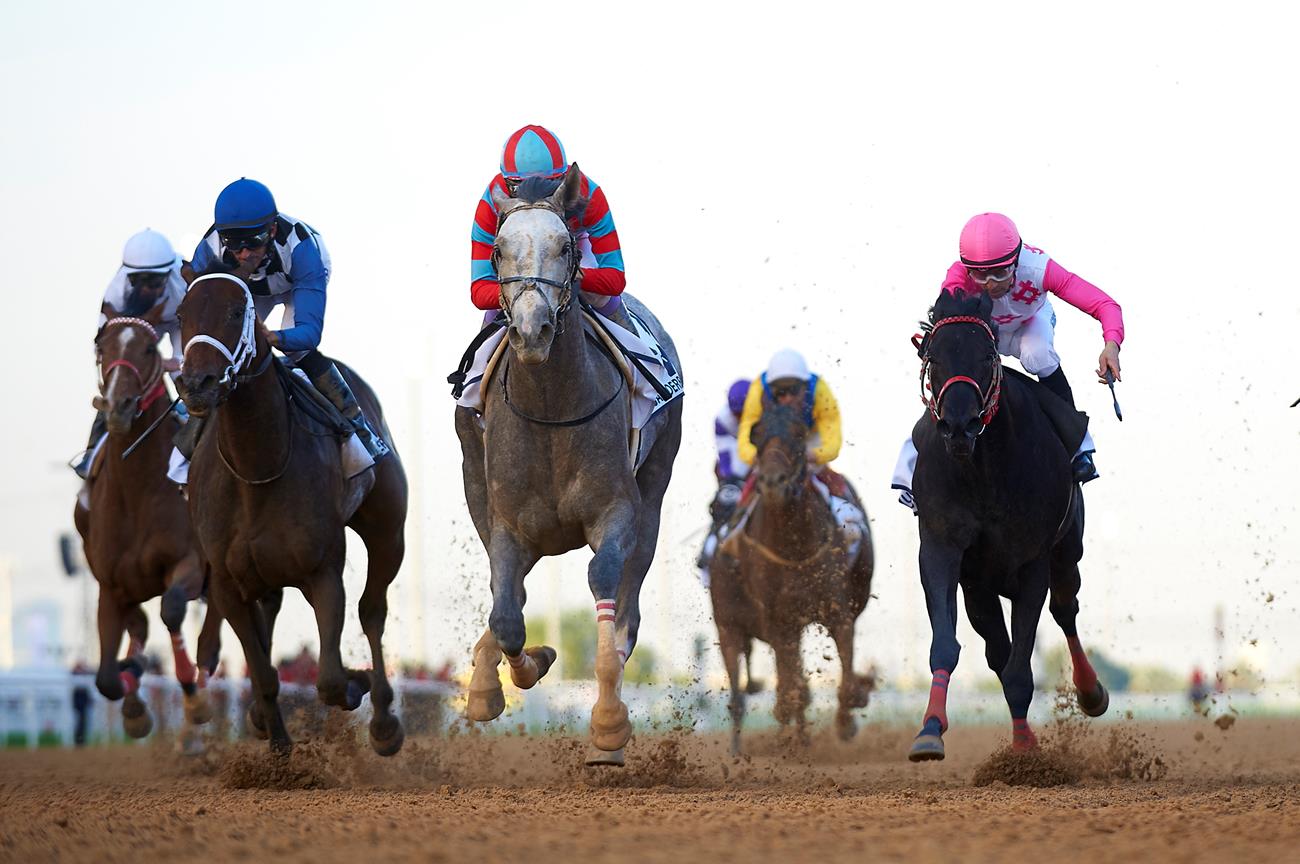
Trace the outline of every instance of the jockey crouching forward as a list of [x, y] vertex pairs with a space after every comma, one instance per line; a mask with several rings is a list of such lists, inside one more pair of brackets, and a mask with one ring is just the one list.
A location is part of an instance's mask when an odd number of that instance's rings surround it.
[[[1047, 294], [1053, 294], [1096, 319], [1101, 325], [1104, 344], [1096, 374], [1103, 384], [1108, 374], [1121, 381], [1119, 355], [1125, 332], [1121, 307], [1102, 290], [1057, 264], [1042, 249], [1024, 244], [1014, 223], [1003, 214], [983, 213], [968, 220], [959, 237], [960, 260], [951, 265], [941, 286], [947, 292], [973, 294], [986, 292], [993, 302], [992, 320], [997, 325], [999, 354], [1018, 358], [1026, 372], [1035, 375], [1046, 388], [1075, 408], [1074, 397], [1054, 345], [1056, 316]], [[900, 491], [899, 501], [915, 510], [911, 492], [911, 480], [917, 453], [910, 437], [905, 441], [894, 476], [892, 487]], [[1098, 477], [1092, 454], [1096, 448], [1089, 431], [1072, 458], [1073, 480], [1084, 484]]]
[[[813, 471], [812, 484], [827, 502], [846, 541], [850, 556], [855, 555], [865, 534], [865, 515], [846, 479], [828, 466], [839, 454], [842, 441], [839, 406], [826, 382], [810, 372], [804, 358], [796, 351], [784, 349], [773, 355], [766, 372], [751, 383], [745, 402], [738, 432], [738, 447], [740, 458], [752, 466], [757, 456], [757, 449], [751, 441], [751, 431], [768, 405], [779, 404], [802, 408], [803, 417], [811, 432], [808, 444], [808, 459]], [[746, 483], [739, 510], [743, 512], [753, 494], [755, 474], [751, 473]]]
[[[485, 324], [498, 316], [500, 288], [492, 256], [499, 216], [491, 195], [494, 189], [512, 197], [522, 180], [535, 177], [561, 180], [569, 167], [563, 146], [557, 137], [543, 126], [529, 125], [518, 130], [508, 138], [503, 148], [499, 173], [492, 179], [477, 206], [471, 236], [471, 299], [475, 306], [486, 311]], [[582, 215], [569, 227], [577, 240], [582, 257], [577, 280], [584, 300], [605, 316], [627, 327], [620, 296], [626, 286], [623, 259], [616, 228], [604, 191], [596, 182], [583, 174], [580, 193], [588, 201]]]
[[716, 550], [723, 527], [731, 520], [740, 502], [742, 487], [751, 467], [739, 456], [738, 437], [741, 418], [751, 383], [748, 379], [739, 379], [729, 387], [726, 403], [715, 419], [715, 437], [717, 456], [714, 470], [719, 486], [710, 506], [711, 526], [697, 561], [701, 583], [705, 588], [709, 587], [709, 565]]
[[[181, 274], [182, 262], [165, 236], [156, 231], [146, 229], [129, 238], [124, 248], [121, 265], [110, 282], [103, 298], [99, 320], [100, 330], [112, 318], [121, 317], [157, 319], [156, 331], [170, 342], [171, 356], [162, 360], [163, 371], [175, 374], [179, 369], [180, 347], [180, 328], [175, 314], [186, 292], [186, 283]], [[94, 448], [108, 431], [103, 410], [96, 412], [86, 449], [72, 468], [83, 480], [88, 477]]]
[[[353, 392], [333, 362], [317, 351], [322, 335], [331, 260], [319, 235], [309, 225], [279, 212], [269, 188], [254, 180], [242, 178], [225, 187], [216, 200], [214, 222], [195, 251], [193, 266], [198, 273], [217, 260], [235, 269], [235, 274], [246, 282], [252, 294], [258, 319], [263, 320], [277, 306], [283, 305], [282, 329], [267, 333], [268, 342], [291, 359], [352, 426], [370, 456], [377, 461], [391, 451], [365, 417]], [[178, 435], [177, 446], [186, 459], [191, 458], [203, 424], [192, 421]]]

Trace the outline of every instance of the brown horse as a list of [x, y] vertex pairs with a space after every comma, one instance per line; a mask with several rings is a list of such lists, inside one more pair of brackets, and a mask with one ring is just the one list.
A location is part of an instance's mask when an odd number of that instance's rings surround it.
[[[271, 638], [283, 588], [299, 588], [315, 611], [320, 635], [319, 697], [327, 704], [353, 711], [367, 691], [372, 696], [371, 746], [382, 756], [400, 751], [405, 736], [400, 721], [390, 712], [394, 694], [387, 678], [381, 642], [387, 614], [386, 592], [403, 561], [407, 482], [396, 451], [351, 481], [344, 477], [337, 432], [312, 419], [287, 381], [289, 374], [273, 356], [244, 281], [220, 268], [212, 268], [194, 281], [179, 310], [186, 360], [178, 387], [192, 415], [212, 418], [194, 453], [189, 475], [189, 507], [214, 600], [242, 643], [256, 692], [247, 717], [255, 734], [269, 737], [272, 751], [287, 754], [292, 745], [277, 703], [279, 681], [271, 659]], [[339, 653], [345, 606], [342, 572], [345, 559], [345, 526], [353, 529], [367, 546], [368, 577], [359, 604], [360, 620], [372, 651], [373, 671], [345, 670]], [[337, 363], [370, 420], [392, 445], [376, 395], [353, 371]]]
[[[162, 359], [158, 349], [157, 317], [163, 308], [159, 306], [144, 318], [111, 316], [96, 339], [101, 384], [95, 406], [106, 413], [108, 433], [89, 486], [89, 510], [79, 500], [73, 515], [89, 566], [99, 584], [98, 619], [101, 656], [95, 684], [108, 700], [125, 699], [122, 711], [126, 732], [133, 737], [145, 737], [153, 723], [138, 691], [143, 666], [140, 660], [149, 627], [140, 603], [162, 595], [161, 615], [171, 635], [177, 677], [183, 687], [189, 742], [196, 742], [192, 726], [206, 722], [211, 715], [204, 686], [218, 661], [220, 617], [210, 606], [198, 643], [198, 668], [188, 655], [181, 630], [187, 602], [199, 598], [204, 582], [184, 501], [167, 475], [170, 442], [179, 424], [171, 415], [124, 460], [123, 452], [168, 411]], [[124, 629], [131, 635], [126, 658], [116, 660]]]
[[798, 740], [807, 742], [805, 713], [810, 699], [800, 648], [802, 632], [810, 623], [822, 624], [835, 642], [842, 666], [835, 727], [845, 741], [857, 732], [851, 709], [866, 707], [874, 681], [853, 671], [854, 625], [869, 600], [874, 555], [869, 531], [864, 534], [856, 558], [851, 557], [829, 507], [810, 484], [805, 450], [809, 429], [793, 408], [777, 404], [766, 409], [751, 436], [758, 449], [757, 484], [760, 495], [751, 516], [732, 533], [712, 562], [710, 591], [721, 651], [731, 687], [729, 706], [733, 725], [732, 752], [739, 753], [746, 692], [740, 685], [740, 656], [748, 654], [754, 638], [767, 642], [775, 651], [778, 677], [775, 716], [782, 725], [796, 724]]

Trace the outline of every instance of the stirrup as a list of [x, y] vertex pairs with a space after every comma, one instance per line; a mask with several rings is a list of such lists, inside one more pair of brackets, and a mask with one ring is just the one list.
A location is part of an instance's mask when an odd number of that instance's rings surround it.
[[79, 456], [75, 457], [67, 463], [68, 465], [81, 480], [88, 480], [92, 461], [93, 448], [86, 448]]
[[1092, 450], [1076, 455], [1071, 463], [1072, 475], [1074, 482], [1084, 484], [1099, 477], [1092, 455]]

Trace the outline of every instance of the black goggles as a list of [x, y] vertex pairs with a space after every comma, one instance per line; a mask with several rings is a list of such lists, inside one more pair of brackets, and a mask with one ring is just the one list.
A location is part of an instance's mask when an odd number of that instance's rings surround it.
[[157, 272], [134, 272], [128, 274], [127, 278], [132, 287], [137, 288], [153, 288], [162, 284], [166, 281], [168, 274]]
[[255, 249], [264, 247], [270, 242], [270, 226], [265, 226], [253, 232], [247, 230], [224, 232], [218, 232], [220, 240], [224, 248], [231, 252], [235, 252], [245, 249]]

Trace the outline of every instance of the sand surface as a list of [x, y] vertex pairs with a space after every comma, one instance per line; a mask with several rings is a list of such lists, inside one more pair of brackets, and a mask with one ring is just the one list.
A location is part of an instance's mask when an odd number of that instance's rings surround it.
[[639, 735], [629, 746], [624, 770], [583, 768], [584, 743], [578, 736], [461, 735], [409, 740], [400, 755], [383, 761], [341, 719], [318, 738], [300, 743], [288, 763], [271, 759], [260, 744], [221, 745], [198, 759], [179, 756], [163, 741], [72, 751], [0, 752], [0, 861], [146, 862], [168, 860], [313, 862], [428, 861], [667, 861], [1047, 861], [1300, 861], [1300, 719], [1089, 725], [1076, 719], [1044, 734], [1044, 752], [1025, 761], [997, 752], [1009, 741], [1009, 728], [955, 728], [946, 736], [947, 760], [914, 766], [903, 758], [913, 730], [867, 724], [848, 745], [821, 733], [803, 750], [770, 733], [748, 735], [746, 757], [731, 758], [721, 737], [669, 732]]

